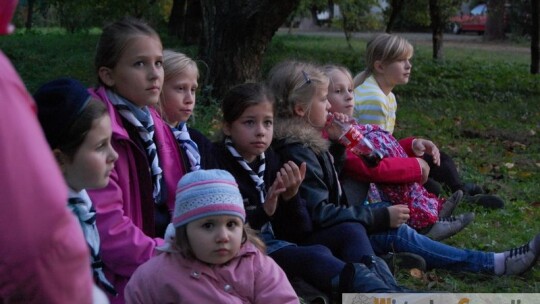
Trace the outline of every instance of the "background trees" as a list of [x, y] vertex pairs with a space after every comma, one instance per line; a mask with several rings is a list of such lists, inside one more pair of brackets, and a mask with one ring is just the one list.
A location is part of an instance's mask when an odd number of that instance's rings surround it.
[[[198, 59], [203, 60], [208, 69], [203, 69], [205, 76], [202, 85], [215, 96], [220, 96], [234, 84], [259, 79], [261, 63], [269, 43], [280, 26], [286, 24], [295, 25], [300, 18], [307, 17], [313, 24], [343, 30], [349, 43], [353, 32], [364, 30], [393, 32], [398, 31], [431, 31], [433, 39], [433, 59], [443, 59], [443, 39], [450, 16], [458, 12], [463, 1], [459, 0], [306, 0], [128, 0], [121, 1], [107, 0], [21, 0], [21, 13], [18, 22], [31, 29], [34, 24], [41, 26], [60, 26], [71, 32], [89, 29], [93, 27], [102, 27], [105, 22], [129, 15], [145, 19], [155, 27], [182, 41], [186, 45], [198, 45]], [[531, 36], [531, 72], [538, 71], [538, 25], [532, 27], [532, 19], [538, 24], [538, 0], [525, 0], [511, 1], [511, 13], [506, 12], [510, 1], [500, 0], [488, 0], [489, 16], [485, 39], [501, 39], [505, 37], [504, 24], [500, 19], [509, 19], [512, 31]], [[328, 10], [327, 19], [320, 20], [318, 13]], [[341, 7], [339, 16], [335, 16], [334, 5]], [[481, 1], [468, 0], [471, 6]]]

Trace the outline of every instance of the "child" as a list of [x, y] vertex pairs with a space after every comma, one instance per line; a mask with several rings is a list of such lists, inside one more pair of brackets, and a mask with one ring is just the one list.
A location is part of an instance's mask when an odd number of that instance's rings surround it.
[[[306, 200], [306, 207], [313, 223], [314, 228], [312, 233], [305, 236], [304, 242], [323, 244], [339, 252], [335, 244], [341, 239], [349, 240], [348, 246], [355, 245], [352, 237], [366, 230], [370, 233], [368, 247], [378, 254], [385, 254], [389, 252], [408, 252], [416, 254], [424, 258], [428, 267], [449, 269], [458, 271], [483, 272], [499, 275], [510, 275], [521, 274], [534, 266], [540, 252], [540, 233], [529, 242], [520, 247], [497, 253], [460, 249], [440, 243], [420, 234], [404, 223], [408, 220], [408, 207], [403, 205], [395, 205], [383, 208], [370, 208], [362, 206], [349, 206], [346, 197], [342, 192], [333, 161], [328, 149], [329, 144], [322, 134], [330, 104], [327, 99], [329, 81], [320, 68], [308, 63], [297, 61], [285, 61], [272, 68], [268, 80], [277, 100], [273, 147], [283, 161], [307, 162], [306, 176], [297, 193]], [[355, 226], [340, 233], [324, 233], [344, 222]], [[335, 140], [338, 134], [329, 129], [328, 138]], [[344, 119], [344, 115], [336, 113], [336, 118]], [[277, 235], [277, 237], [287, 240], [287, 235]], [[341, 154], [345, 155], [343, 145]]]
[[118, 157], [110, 142], [111, 136], [111, 125], [109, 116], [103, 103], [91, 97], [84, 86], [78, 81], [68, 78], [59, 78], [41, 86], [34, 95], [38, 108], [38, 117], [48, 142], [64, 176], [65, 181], [68, 186], [68, 206], [78, 219], [81, 226], [90, 251], [90, 262], [93, 273], [94, 279], [99, 286], [112, 295], [117, 295], [116, 291], [103, 272], [100, 254], [100, 241], [95, 221], [95, 209], [85, 189], [96, 189], [105, 187], [108, 183], [111, 172]]
[[[461, 198], [462, 193], [460, 189], [448, 200], [440, 199], [429, 193], [418, 182], [400, 183], [385, 182], [382, 178], [375, 184], [382, 191], [383, 200], [395, 204], [406, 203], [411, 211], [408, 225], [416, 229], [427, 231], [427, 235], [436, 240], [442, 240], [458, 232], [471, 222], [474, 214], [468, 214], [455, 217], [449, 217]], [[332, 65], [328, 65], [323, 68], [330, 81], [328, 98], [331, 104], [330, 112], [339, 112], [351, 116], [353, 111], [352, 77], [350, 73], [345, 67]], [[358, 125], [360, 132], [376, 146], [384, 155], [383, 161], [387, 159], [398, 158], [405, 161], [409, 156], [392, 135], [375, 125]], [[349, 173], [353, 167], [358, 168], [354, 173], [344, 178], [355, 179], [365, 171], [374, 170], [366, 166], [362, 160], [348, 151], [344, 167], [348, 168]]]
[[186, 174], [178, 183], [174, 213], [172, 223], [175, 229], [174, 236], [165, 247], [159, 248], [163, 252], [138, 268], [126, 287], [126, 303], [299, 303], [299, 300], [283, 272], [272, 259], [265, 255], [257, 245], [256, 238], [244, 225], [246, 215], [243, 204], [243, 200], [233, 176], [225, 170], [199, 170]]
[[90, 90], [91, 94], [105, 103], [111, 119], [113, 133], [111, 141], [112, 145], [119, 155], [108, 184], [105, 188], [87, 191], [96, 207], [98, 228], [102, 243], [102, 255], [105, 273], [119, 293], [118, 297], [110, 300], [114, 303], [122, 303], [124, 286], [135, 269], [153, 256], [155, 247], [163, 244], [163, 237], [174, 206], [174, 197], [176, 184], [186, 170], [179, 147], [170, 129], [161, 119], [153, 107], [158, 103], [163, 83], [164, 76], [162, 67], [163, 53], [161, 41], [157, 33], [145, 23], [137, 19], [127, 18], [105, 27], [98, 41], [95, 60], [95, 68], [98, 75], [99, 86]]
[[[382, 288], [392, 291], [385, 283], [375, 279], [378, 275], [371, 272], [363, 265], [357, 265], [358, 275], [342, 279], [342, 289], [337, 283], [341, 273], [352, 267], [333, 255], [329, 249], [321, 245], [302, 246], [278, 239], [274, 236], [288, 232], [289, 241], [303, 241], [304, 235], [313, 231], [312, 223], [305, 207], [306, 202], [297, 195], [298, 189], [305, 175], [306, 163], [297, 166], [292, 160], [281, 165], [279, 158], [270, 147], [273, 136], [274, 106], [274, 97], [266, 86], [258, 83], [245, 83], [232, 88], [225, 96], [221, 105], [223, 116], [223, 139], [213, 145], [218, 166], [234, 175], [239, 185], [247, 215], [247, 221], [255, 230], [262, 230], [261, 235], [267, 246], [267, 253], [282, 267], [289, 277], [303, 279], [330, 297], [332, 293], [349, 292], [367, 292]], [[303, 294], [301, 287], [298, 294], [307, 300], [311, 300], [310, 294]], [[371, 285], [365, 282], [372, 280]]]
[[194, 129], [187, 127], [187, 121], [192, 116], [195, 107], [199, 73], [196, 62], [182, 53], [164, 49], [163, 58], [164, 82], [160, 101], [157, 107], [162, 117], [172, 130], [188, 162], [183, 165], [191, 171], [197, 170], [201, 168], [208, 168], [207, 157], [201, 159], [201, 155], [212, 155], [211, 150], [211, 142], [201, 133]]
[[[88, 249], [78, 222], [66, 207], [67, 191], [64, 180], [46, 141], [36, 115], [36, 106], [19, 75], [5, 54], [0, 50], [0, 104], [4, 110], [0, 112], [0, 178], [0, 197], [2, 201], [2, 211], [0, 215], [0, 284], [0, 303], [92, 303], [92, 277], [88, 264], [89, 256]], [[7, 35], [15, 31], [11, 21], [17, 6], [17, 0], [6, 0], [0, 6], [0, 35]]]
[[[394, 130], [397, 107], [396, 99], [392, 91], [395, 86], [408, 83], [412, 68], [410, 61], [413, 54], [413, 46], [405, 39], [397, 35], [381, 34], [368, 41], [366, 55], [366, 70], [354, 77], [355, 95], [354, 116], [359, 123], [377, 125], [391, 134]], [[440, 159], [431, 153], [424, 153], [422, 156], [430, 166], [430, 178], [424, 186], [429, 191], [438, 196], [441, 191], [438, 181], [451, 189], [452, 192], [462, 189], [467, 200], [490, 208], [500, 208], [504, 206], [504, 202], [497, 196], [483, 194], [481, 187], [473, 184], [463, 184], [459, 176], [454, 162], [450, 156], [444, 153], [440, 153]], [[430, 141], [427, 151], [437, 149]], [[402, 144], [410, 146], [413, 138], [409, 138], [407, 143]]]

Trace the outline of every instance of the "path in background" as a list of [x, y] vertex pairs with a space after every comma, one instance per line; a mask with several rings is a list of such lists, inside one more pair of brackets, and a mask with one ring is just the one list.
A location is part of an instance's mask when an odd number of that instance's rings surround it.
[[[476, 33], [465, 33], [457, 35], [449, 33], [445, 33], [443, 37], [443, 47], [446, 45], [461, 48], [475, 48], [491, 50], [493, 49], [504, 50], [513, 52], [517, 52], [521, 54], [525, 53], [530, 54], [530, 47], [523, 45], [519, 45], [510, 41], [484, 41], [484, 36]], [[345, 37], [344, 33], [342, 31], [322, 27], [318, 28], [304, 29], [293, 28], [290, 34], [301, 35], [313, 35], [322, 36]], [[396, 33], [407, 39], [414, 44], [432, 44], [432, 37], [431, 33]], [[375, 32], [358, 32], [353, 34], [353, 37], [362, 40], [367, 40], [375, 34]], [[289, 33], [289, 28], [280, 28], [277, 34], [285, 34]]]

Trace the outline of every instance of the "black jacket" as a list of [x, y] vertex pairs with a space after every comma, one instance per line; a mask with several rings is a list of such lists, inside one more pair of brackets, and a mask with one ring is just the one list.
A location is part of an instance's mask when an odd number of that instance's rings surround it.
[[368, 208], [364, 206], [349, 206], [345, 196], [341, 191], [336, 170], [333, 163], [333, 158], [329, 151], [330, 142], [322, 137], [321, 133], [305, 123], [302, 119], [294, 118], [292, 119], [277, 119], [275, 123], [273, 148], [283, 161], [291, 160], [299, 165], [305, 161], [307, 165], [306, 177], [299, 190], [299, 195], [306, 200], [308, 211], [315, 229], [320, 229], [344, 222], [352, 221], [362, 223], [370, 233], [389, 230], [389, 214], [387, 208]]

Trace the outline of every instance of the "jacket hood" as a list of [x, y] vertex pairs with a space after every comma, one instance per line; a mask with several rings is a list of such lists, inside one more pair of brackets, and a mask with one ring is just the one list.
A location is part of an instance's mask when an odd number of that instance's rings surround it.
[[317, 130], [302, 119], [294, 117], [296, 118], [277, 119], [275, 120], [274, 129], [274, 140], [279, 142], [278, 146], [291, 144], [294, 143], [299, 143], [315, 152], [318, 156], [324, 152], [328, 151], [330, 143], [327, 139], [323, 138], [321, 131]]

